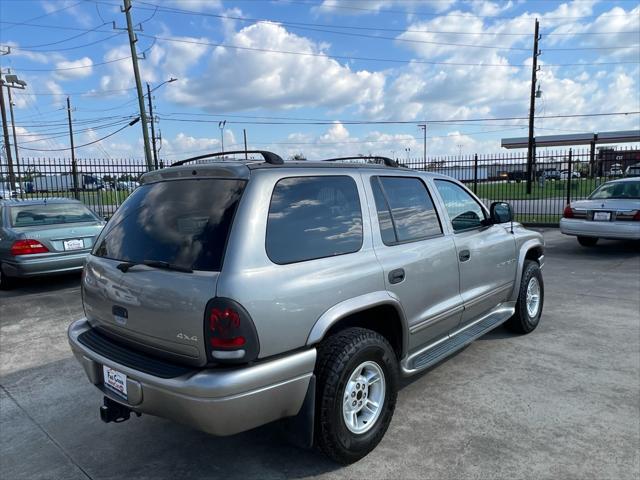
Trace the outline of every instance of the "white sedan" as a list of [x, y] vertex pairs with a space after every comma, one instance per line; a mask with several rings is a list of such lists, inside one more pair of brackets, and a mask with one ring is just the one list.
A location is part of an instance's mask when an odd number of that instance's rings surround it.
[[565, 208], [560, 224], [560, 229], [563, 234], [577, 236], [578, 242], [584, 246], [594, 246], [600, 238], [626, 240], [640, 240], [640, 178], [627, 178], [610, 181], [600, 186], [585, 200], [574, 201]]

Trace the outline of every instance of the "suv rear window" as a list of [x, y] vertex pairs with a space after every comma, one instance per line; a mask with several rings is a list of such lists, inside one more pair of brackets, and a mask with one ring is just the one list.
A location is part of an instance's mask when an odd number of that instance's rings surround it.
[[270, 259], [276, 264], [286, 264], [356, 252], [361, 248], [363, 239], [362, 216], [357, 187], [353, 179], [347, 176], [288, 177], [279, 181], [274, 188], [269, 211], [266, 236], [266, 251]]
[[167, 181], [144, 185], [135, 190], [116, 212], [100, 236], [93, 253], [97, 256], [123, 261], [138, 263], [150, 260], [165, 262], [194, 270], [220, 271], [225, 247], [235, 212], [246, 182], [242, 180], [224, 179], [186, 179]]
[[47, 204], [17, 206], [9, 207], [9, 217], [11, 226], [16, 227], [25, 227], [53, 225], [86, 222], [97, 222], [101, 220], [83, 205], [75, 203], [49, 203]]

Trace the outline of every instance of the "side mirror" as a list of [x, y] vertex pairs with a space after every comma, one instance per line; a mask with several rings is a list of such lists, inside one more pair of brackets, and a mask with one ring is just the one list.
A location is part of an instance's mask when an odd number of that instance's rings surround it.
[[493, 202], [490, 207], [490, 220], [492, 224], [497, 224], [508, 223], [513, 221], [513, 216], [512, 209], [510, 204], [506, 202]]

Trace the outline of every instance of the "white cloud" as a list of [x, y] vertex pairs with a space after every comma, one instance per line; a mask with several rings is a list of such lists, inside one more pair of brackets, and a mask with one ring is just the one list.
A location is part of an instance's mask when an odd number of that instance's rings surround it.
[[162, 5], [174, 8], [188, 10], [203, 12], [209, 10], [216, 10], [222, 7], [222, 0], [164, 0]]
[[56, 69], [55, 76], [60, 80], [70, 80], [89, 77], [93, 72], [93, 62], [91, 58], [85, 56], [79, 59], [70, 61], [66, 60], [60, 61], [56, 63]]
[[314, 55], [310, 56], [269, 53], [220, 47], [214, 48], [207, 70], [198, 78], [185, 79], [182, 89], [172, 89], [166, 93], [170, 99], [179, 104], [201, 108], [211, 111], [224, 111], [263, 108], [281, 109], [318, 106], [340, 109], [350, 106], [357, 106], [362, 109], [376, 111], [382, 99], [385, 80], [384, 74], [365, 71], [354, 71], [326, 55], [321, 46], [306, 38], [290, 33], [280, 25], [269, 23], [260, 23], [242, 29], [231, 38], [230, 42], [241, 47], [302, 52]]

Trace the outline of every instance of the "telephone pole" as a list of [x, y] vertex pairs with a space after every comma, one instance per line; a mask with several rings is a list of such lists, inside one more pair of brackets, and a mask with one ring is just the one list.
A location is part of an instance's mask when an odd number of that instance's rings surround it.
[[533, 178], [534, 158], [534, 126], [535, 104], [538, 65], [537, 61], [538, 57], [541, 53], [538, 47], [538, 43], [540, 39], [539, 30], [539, 22], [537, 18], [535, 20], [534, 39], [533, 50], [532, 73], [529, 116], [528, 145], [527, 156], [527, 194], [531, 194]]
[[136, 47], [137, 37], [134, 32], [133, 24], [131, 16], [131, 0], [123, 0], [124, 7], [121, 7], [121, 12], [125, 13], [131, 53], [132, 62], [138, 98], [142, 131], [143, 135], [145, 158], [148, 170], [153, 170], [152, 158], [148, 132], [148, 123], [144, 101], [144, 96], [142, 88], [140, 74], [138, 64], [138, 59]]
[[73, 134], [71, 114], [71, 110], [70, 97], [67, 97], [67, 105], [68, 121], [70, 141], [72, 164], [72, 173], [74, 189], [74, 196], [77, 201], [79, 198], [79, 191], [78, 178], [77, 165], [75, 155], [74, 139]]
[[149, 109], [150, 124], [151, 126], [151, 131], [153, 154], [154, 166], [156, 170], [159, 168], [158, 161], [155, 130], [154, 123], [156, 122], [154, 121], [153, 106], [151, 94], [151, 89], [149, 83], [146, 83]]
[[426, 123], [424, 124], [418, 124], [419, 128], [423, 131], [423, 160], [426, 167], [426, 140], [427, 140], [426, 136], [427, 132], [427, 125]]
[[7, 123], [6, 110], [4, 98], [4, 88], [5, 82], [0, 77], [0, 112], [2, 120], [3, 130], [4, 144], [7, 161], [9, 180], [11, 190], [15, 190], [15, 178], [13, 168], [12, 154]]
[[245, 154], [245, 160], [249, 159], [248, 158], [247, 147], [247, 138], [246, 129], [243, 129], [244, 144]]

